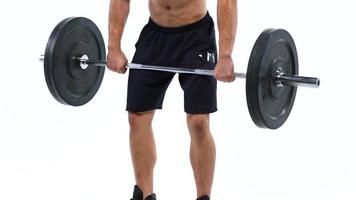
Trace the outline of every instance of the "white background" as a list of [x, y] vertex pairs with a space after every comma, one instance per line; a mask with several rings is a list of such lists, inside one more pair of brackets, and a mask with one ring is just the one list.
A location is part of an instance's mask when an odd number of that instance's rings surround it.
[[[257, 200], [317, 200], [356, 199], [356, 140], [354, 124], [355, 118], [355, 48], [356, 44], [355, 7], [350, 0], [315, 0], [311, 1], [273, 0], [239, 0], [239, 23], [234, 56], [237, 71], [245, 72], [251, 49], [259, 33], [266, 27], [285, 28], [293, 35], [299, 52], [300, 74], [321, 77], [321, 85], [319, 89], [300, 88], [290, 117], [283, 127], [275, 131], [256, 128], [248, 113], [245, 97], [245, 84], [242, 79], [230, 84], [219, 83], [218, 93], [219, 111], [211, 116], [211, 127], [217, 144], [217, 164], [212, 197], [217, 200], [230, 199]], [[84, 16], [90, 18], [98, 25], [107, 41], [107, 20], [109, 1], [63, 0], [59, 1], [39, 0], [2, 1], [0, 5], [0, 92], [0, 200], [75, 200], [130, 199], [134, 182], [129, 151], [127, 114], [125, 110], [127, 75], [120, 75], [107, 71], [100, 89], [94, 99], [86, 105], [78, 108], [61, 105], [55, 101], [48, 91], [44, 77], [43, 66], [38, 60], [39, 55], [44, 53], [47, 40], [54, 26], [66, 16]], [[154, 125], [158, 156], [155, 174], [155, 191], [161, 200], [195, 199], [195, 187], [188, 157], [189, 147], [189, 135], [186, 127], [183, 109], [183, 95], [175, 78], [167, 93], [163, 110], [156, 113]], [[128, 58], [132, 58], [135, 43], [142, 27], [148, 20], [147, 0], [132, 0], [131, 11], [125, 32], [123, 45]], [[208, 1], [208, 7], [212, 15], [216, 17], [216, 1]]]

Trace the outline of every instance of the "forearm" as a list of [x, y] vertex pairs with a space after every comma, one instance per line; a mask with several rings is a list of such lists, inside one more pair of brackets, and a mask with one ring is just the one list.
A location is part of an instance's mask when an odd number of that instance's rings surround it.
[[124, 29], [129, 12], [130, 6], [130, 0], [111, 0], [110, 2], [109, 17], [109, 44], [108, 46], [109, 50], [121, 50], [121, 41]]
[[219, 38], [219, 57], [231, 57], [231, 56], [233, 49], [235, 40], [237, 25], [237, 0], [218, 0], [217, 15], [218, 20]]

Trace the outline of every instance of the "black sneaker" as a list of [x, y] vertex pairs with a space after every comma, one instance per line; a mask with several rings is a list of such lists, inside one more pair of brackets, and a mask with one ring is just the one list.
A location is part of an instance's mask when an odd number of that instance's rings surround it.
[[136, 185], [134, 187], [133, 198], [129, 200], [143, 200], [143, 193], [140, 188]]
[[148, 196], [144, 199], [143, 198], [143, 193], [140, 188], [136, 185], [134, 187], [133, 198], [129, 200], [156, 200], [156, 195], [154, 193]]
[[199, 200], [210, 200], [210, 197], [207, 195], [203, 195], [205, 196], [202, 196], [196, 199]]
[[157, 200], [156, 197], [156, 195], [154, 193], [150, 195], [145, 198], [144, 200]]

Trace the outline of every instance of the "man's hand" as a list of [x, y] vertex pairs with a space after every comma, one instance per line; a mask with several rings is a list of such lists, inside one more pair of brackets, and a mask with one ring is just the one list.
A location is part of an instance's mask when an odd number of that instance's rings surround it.
[[127, 69], [126, 66], [128, 62], [128, 61], [125, 55], [122, 50], [109, 50], [109, 52], [107, 56], [107, 67], [112, 71], [117, 72], [123, 74], [125, 73]]
[[218, 62], [216, 65], [214, 72], [214, 77], [218, 80], [224, 82], [231, 82], [235, 80], [234, 70], [234, 66], [233, 61], [231, 57], [223, 57], [219, 58]]

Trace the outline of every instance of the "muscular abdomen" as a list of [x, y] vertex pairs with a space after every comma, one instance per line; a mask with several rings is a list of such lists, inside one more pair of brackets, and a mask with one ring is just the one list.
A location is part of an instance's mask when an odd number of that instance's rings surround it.
[[184, 25], [192, 23], [204, 17], [206, 13], [206, 0], [149, 0], [149, 4], [150, 14], [153, 21], [158, 24], [162, 26], [169, 27], [175, 27]]

